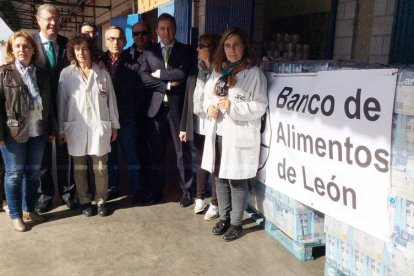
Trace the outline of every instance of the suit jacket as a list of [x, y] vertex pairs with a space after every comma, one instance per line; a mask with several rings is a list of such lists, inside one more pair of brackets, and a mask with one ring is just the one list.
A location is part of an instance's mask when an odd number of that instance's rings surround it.
[[[167, 68], [165, 68], [160, 44], [152, 45], [147, 48], [140, 57], [141, 62], [140, 73], [143, 83], [151, 97], [147, 115], [152, 118], [157, 114], [166, 93], [168, 96], [168, 103], [170, 108], [170, 112], [174, 112], [180, 119], [182, 110], [187, 76], [192, 67], [196, 64], [196, 58], [195, 51], [189, 46], [176, 41], [175, 42], [173, 47], [171, 50]], [[180, 81], [181, 83], [176, 87], [167, 90], [167, 85], [169, 81]], [[160, 71], [160, 78], [151, 77], [151, 73], [159, 69]]]
[[63, 68], [67, 67], [69, 64], [66, 54], [66, 45], [69, 40], [65, 37], [58, 34], [57, 37], [57, 45], [54, 45], [57, 49], [58, 54], [56, 58], [56, 63], [57, 65], [54, 71], [51, 71], [46, 51], [43, 46], [41, 42], [40, 36], [38, 31], [37, 33], [33, 34], [33, 38], [36, 44], [39, 53], [38, 58], [38, 66], [48, 71], [50, 75], [51, 91], [53, 98], [55, 98], [57, 93], [57, 89], [60, 72], [61, 72]]
[[182, 114], [180, 126], [180, 131], [186, 132], [186, 137], [187, 141], [193, 141], [193, 134], [194, 130], [193, 125], [194, 118], [193, 113], [193, 96], [197, 81], [198, 71], [198, 67], [194, 67], [189, 73], [186, 85], [185, 96]]
[[135, 43], [133, 43], [130, 47], [123, 51], [127, 52], [134, 63], [139, 63], [139, 58], [141, 54], [141, 52], [137, 51], [135, 45]]

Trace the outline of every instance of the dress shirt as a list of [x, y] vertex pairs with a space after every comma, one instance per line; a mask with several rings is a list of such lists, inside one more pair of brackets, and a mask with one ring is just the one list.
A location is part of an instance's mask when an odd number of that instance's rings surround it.
[[[161, 50], [163, 50], [163, 48], [167, 46], [168, 47], [170, 47], [169, 57], [171, 54], [171, 52], [175, 42], [175, 39], [172, 44], [166, 45], [161, 42], [160, 43]], [[161, 69], [157, 69], [154, 73], [154, 75], [153, 76], [159, 79], [160, 77], [160, 73]], [[170, 90], [171, 90], [171, 83], [170, 80], [167, 84], [167, 88], [165, 89]], [[167, 101], [166, 98], [165, 101]]]
[[53, 50], [55, 57], [56, 62], [57, 62], [58, 50], [56, 44], [57, 46], [57, 36], [55, 39], [51, 40], [47, 39], [41, 32], [39, 32], [40, 40], [41, 38], [41, 43], [45, 51], [47, 52], [49, 46], [48, 45], [48, 41], [52, 41], [53, 43]]

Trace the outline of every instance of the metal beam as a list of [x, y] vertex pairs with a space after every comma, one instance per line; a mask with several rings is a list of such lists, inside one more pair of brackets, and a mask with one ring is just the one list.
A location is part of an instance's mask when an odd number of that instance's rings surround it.
[[[75, 4], [69, 0], [62, 1], [54, 0], [12, 0], [6, 1], [0, 0], [0, 14], [8, 26], [14, 31], [23, 28], [35, 29], [38, 27], [35, 19], [36, 9], [41, 5], [47, 3], [52, 4], [58, 7], [61, 7], [60, 11], [62, 19], [62, 30], [75, 29], [78, 22], [78, 16], [83, 20], [86, 18], [93, 18], [95, 21], [95, 9], [106, 9], [110, 10], [112, 6], [112, 0], [109, 5], [95, 5], [95, 3], [99, 1], [79, 0]], [[93, 8], [94, 15], [84, 15], [84, 8]]]
[[[82, 7], [106, 9], [111, 9], [111, 5], [97, 5], [85, 4], [85, 2], [84, 0], [76, 4], [69, 3], [65, 3], [60, 1], [45, 1], [39, 0], [41, 1], [35, 1], [33, 2], [37, 5], [39, 5], [47, 3], [55, 5], [53, 6], [68, 7]], [[10, 0], [10, 2], [16, 2], [21, 3], [21, 0]]]
[[[21, 14], [26, 15], [26, 14], [34, 17], [33, 13], [32, 11], [28, 12], [30, 11], [22, 11], [18, 10], [18, 13]], [[12, 15], [17, 13], [16, 11], [8, 10], [4, 10], [1, 12], [5, 13], [12, 14]]]

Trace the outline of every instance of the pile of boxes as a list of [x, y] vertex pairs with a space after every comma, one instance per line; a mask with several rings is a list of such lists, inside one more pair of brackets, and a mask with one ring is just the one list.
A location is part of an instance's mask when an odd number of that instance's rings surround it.
[[271, 223], [284, 232], [288, 236], [295, 241], [298, 241], [306, 243], [317, 242], [324, 243], [325, 239], [324, 230], [324, 215], [321, 213], [267, 186], [265, 197], [264, 206], [264, 212], [267, 223]]
[[279, 242], [289, 251], [299, 259], [305, 261], [313, 259], [313, 248], [324, 246], [325, 242], [324, 225], [324, 214], [317, 211], [279, 192], [268, 186], [257, 181], [251, 181], [251, 187], [249, 199], [249, 205], [262, 214], [265, 218], [265, 230]]
[[413, 265], [414, 261], [414, 70], [408, 69], [401, 69], [398, 76], [393, 121], [391, 159], [391, 182], [389, 202], [389, 214], [390, 222], [389, 237], [385, 241], [378, 239], [327, 216], [325, 220], [326, 244], [326, 258], [325, 275], [332, 275], [414, 275]]
[[[391, 168], [391, 184], [389, 196], [389, 214], [383, 214], [388, 216], [390, 220], [389, 236], [385, 241], [369, 235], [342, 222], [322, 214], [313, 209], [298, 202], [259, 182], [254, 183], [249, 201], [254, 208], [264, 215], [268, 232], [278, 229], [292, 241], [291, 245], [317, 243], [326, 244], [325, 275], [394, 275], [398, 276], [414, 275], [414, 110], [414, 69], [407, 68], [399, 70], [397, 84], [392, 131]], [[325, 61], [318, 62], [272, 62], [268, 70], [278, 73], [293, 73], [312, 72], [350, 68], [376, 68], [372, 65], [360, 66], [356, 64], [348, 64]]]

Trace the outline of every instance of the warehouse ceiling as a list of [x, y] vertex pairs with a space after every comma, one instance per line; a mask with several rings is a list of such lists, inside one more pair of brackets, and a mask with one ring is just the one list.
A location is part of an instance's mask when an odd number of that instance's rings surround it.
[[21, 29], [37, 29], [37, 23], [35, 17], [36, 11], [39, 6], [46, 3], [53, 4], [60, 9], [62, 21], [62, 30], [67, 31], [77, 30], [77, 23], [88, 20], [93, 21], [93, 16], [87, 16], [83, 14], [84, 8], [91, 8], [110, 9], [111, 5], [97, 5], [101, 1], [89, 0], [60, 0], [62, 1], [54, 0], [25, 0], [21, 1], [13, 0], [0, 0], [0, 16], [13, 31]]

